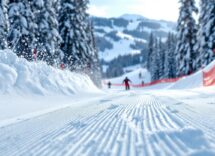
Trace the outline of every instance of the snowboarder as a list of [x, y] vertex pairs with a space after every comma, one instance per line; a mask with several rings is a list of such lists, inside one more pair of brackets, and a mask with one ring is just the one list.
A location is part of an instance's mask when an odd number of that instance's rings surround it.
[[107, 84], [109, 89], [110, 89], [112, 84], [111, 84], [110, 80]]
[[130, 84], [128, 83], [132, 81], [130, 80], [129, 80], [126, 76], [124, 80], [123, 81], [123, 82], [125, 85], [125, 89], [128, 90], [130, 89]]

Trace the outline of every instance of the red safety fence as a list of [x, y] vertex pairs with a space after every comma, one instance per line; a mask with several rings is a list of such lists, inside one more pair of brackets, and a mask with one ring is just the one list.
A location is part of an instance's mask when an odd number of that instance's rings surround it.
[[204, 72], [206, 71], [203, 71], [203, 85], [206, 86], [211, 86], [215, 85], [215, 65], [213, 68], [208, 71]]
[[[132, 87], [137, 87], [135, 88], [142, 87], [146, 87], [162, 83], [171, 83], [175, 82], [184, 77], [186, 76], [181, 76], [183, 77], [175, 78], [163, 79], [150, 82], [151, 83], [139, 84], [131, 84]], [[110, 85], [115, 86], [124, 86], [124, 84], [115, 84], [113, 83]], [[107, 85], [107, 83], [105, 82], [103, 83]]]
[[130, 86], [135, 87], [146, 87], [158, 84], [165, 83], [172, 83], [177, 81], [183, 77], [178, 77], [180, 78], [174, 78], [164, 79], [153, 81], [149, 83], [141, 84], [133, 84]]
[[[215, 65], [213, 68], [208, 71], [204, 71], [203, 69], [203, 86], [207, 87], [208, 86], [215, 86]], [[178, 78], [177, 78], [164, 79], [153, 81], [149, 83], [141, 84], [131, 84], [132, 87], [146, 87], [159, 84], [164, 83], [173, 83], [179, 80], [184, 77], [185, 77], [187, 76], [182, 76]], [[116, 86], [124, 86], [124, 84], [114, 84], [114, 83], [111, 85]], [[107, 85], [107, 83], [105, 82], [103, 83]], [[188, 76], [190, 76], [189, 74]]]

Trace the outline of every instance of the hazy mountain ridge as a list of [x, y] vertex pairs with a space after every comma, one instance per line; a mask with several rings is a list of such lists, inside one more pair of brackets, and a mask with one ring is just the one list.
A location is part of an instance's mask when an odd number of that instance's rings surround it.
[[117, 18], [108, 18], [96, 17], [92, 17], [93, 21], [96, 38], [96, 41], [99, 51], [100, 60], [101, 59], [108, 61], [112, 60], [120, 55], [132, 54], [136, 54], [146, 47], [150, 33], [153, 32], [157, 37], [161, 37], [164, 40], [167, 36], [168, 32], [175, 32], [176, 24], [172, 22], [161, 20], [155, 20], [146, 18], [140, 15], [125, 14]]

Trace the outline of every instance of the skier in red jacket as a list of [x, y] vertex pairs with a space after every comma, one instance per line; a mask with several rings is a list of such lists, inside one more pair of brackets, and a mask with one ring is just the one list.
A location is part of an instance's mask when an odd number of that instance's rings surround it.
[[126, 76], [124, 80], [123, 81], [123, 82], [125, 85], [125, 89], [128, 90], [130, 89], [130, 84], [128, 83], [132, 81], [130, 80], [129, 80]]

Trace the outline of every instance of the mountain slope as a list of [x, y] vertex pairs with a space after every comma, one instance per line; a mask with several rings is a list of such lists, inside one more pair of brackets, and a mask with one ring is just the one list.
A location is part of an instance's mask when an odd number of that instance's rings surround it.
[[171, 22], [148, 19], [144, 17], [139, 15], [135, 15], [125, 14], [118, 18], [110, 18], [92, 17], [94, 25], [96, 38], [96, 42], [100, 53], [100, 59], [104, 59], [106, 61], [112, 60], [120, 55], [124, 55], [134, 53], [136, 54], [146, 47], [150, 33], [153, 32], [157, 37], [161, 37], [164, 40], [167, 36], [168, 32], [175, 32], [176, 23]]

